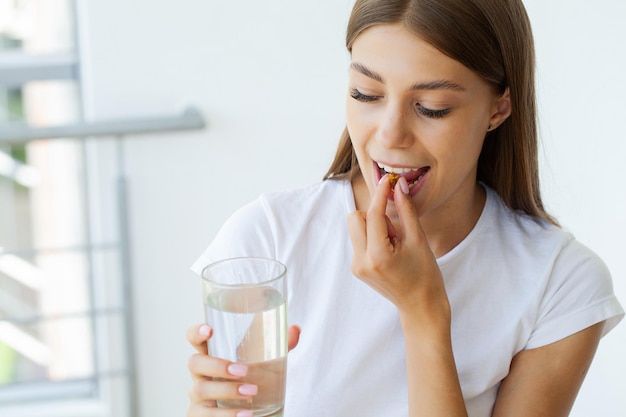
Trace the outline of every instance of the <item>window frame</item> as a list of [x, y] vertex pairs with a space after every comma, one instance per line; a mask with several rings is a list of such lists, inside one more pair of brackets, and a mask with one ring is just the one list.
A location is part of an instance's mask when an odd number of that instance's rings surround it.
[[[86, 239], [82, 250], [88, 264], [87, 286], [91, 287], [87, 310], [76, 313], [89, 321], [93, 340], [92, 355], [94, 365], [93, 374], [86, 378], [61, 381], [46, 380], [6, 385], [0, 388], [0, 414], [15, 417], [120, 417], [136, 415], [137, 403], [133, 364], [132, 332], [132, 308], [125, 282], [129, 269], [122, 264], [129, 261], [128, 248], [120, 221], [125, 219], [124, 205], [118, 204], [118, 235], [113, 242], [97, 243], [98, 228], [102, 220], [96, 218], [99, 214], [90, 202], [96, 193], [89, 190], [99, 186], [97, 176], [89, 166], [95, 146], [85, 135], [74, 139], [80, 141], [82, 163], [85, 169], [84, 190], [82, 209], [86, 218]], [[69, 0], [74, 26], [74, 51], [37, 54], [31, 54], [18, 50], [0, 50], [0, 86], [9, 89], [18, 89], [31, 82], [48, 81], [71, 81], [77, 85], [77, 97], [80, 115], [84, 104], [79, 48], [80, 42], [78, 1]], [[98, 270], [97, 259], [101, 250], [116, 252], [120, 264], [117, 285], [124, 290], [120, 303], [110, 299], [110, 295], [95, 292], [93, 286], [101, 289], [106, 283]], [[0, 126], [0, 130], [9, 131], [9, 141], [0, 137], [0, 145], [25, 144], [38, 138], [18, 134], [31, 130], [38, 136], [37, 129], [31, 129], [22, 123]], [[0, 257], [16, 255], [0, 248]], [[21, 324], [11, 318], [0, 321], [9, 324]], [[11, 140], [11, 130], [23, 139]], [[31, 319], [41, 322], [51, 319], [43, 316]], [[64, 251], [68, 248], [45, 248]], [[109, 320], [119, 322], [111, 326]], [[120, 336], [125, 340], [120, 347]], [[53, 319], [63, 320], [62, 316]]]
[[0, 78], [1, 84], [9, 88], [19, 87], [31, 81], [62, 80], [71, 80], [79, 82], [79, 73], [80, 65], [78, 56], [72, 52], [64, 52], [33, 55], [18, 51], [4, 52], [0, 51]]

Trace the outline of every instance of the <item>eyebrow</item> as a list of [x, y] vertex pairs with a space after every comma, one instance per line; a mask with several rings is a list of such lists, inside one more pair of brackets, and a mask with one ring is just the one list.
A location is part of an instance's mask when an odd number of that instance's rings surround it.
[[[465, 91], [465, 87], [455, 82], [447, 80], [435, 80], [421, 83], [417, 83], [411, 86], [411, 90], [438, 90], [445, 89], [443, 90]], [[384, 83], [383, 77], [379, 74], [371, 70], [362, 64], [354, 62], [350, 64], [350, 68], [355, 70], [372, 79], [381, 83]]]
[[350, 68], [355, 70], [370, 78], [371, 78], [381, 83], [383, 83], [384, 82], [382, 76], [372, 71], [368, 68], [366, 67], [362, 64], [353, 62], [352, 64], [351, 62]]

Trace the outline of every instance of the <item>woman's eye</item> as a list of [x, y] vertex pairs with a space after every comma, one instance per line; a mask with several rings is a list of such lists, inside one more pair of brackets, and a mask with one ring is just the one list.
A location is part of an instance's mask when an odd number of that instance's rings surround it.
[[350, 96], [354, 99], [361, 102], [371, 102], [376, 100], [379, 98], [376, 96], [366, 95], [357, 90], [357, 89], [354, 88], [350, 90]]
[[429, 118], [436, 119], [442, 118], [448, 114], [449, 114], [450, 110], [451, 109], [442, 109], [436, 110], [427, 108], [423, 106], [418, 103], [416, 106], [417, 112], [422, 115]]

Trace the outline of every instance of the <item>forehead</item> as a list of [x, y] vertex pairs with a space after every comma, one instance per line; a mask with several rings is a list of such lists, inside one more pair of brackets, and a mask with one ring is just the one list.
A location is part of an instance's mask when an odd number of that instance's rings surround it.
[[459, 62], [448, 56], [415, 34], [409, 31], [399, 24], [384, 24], [371, 27], [360, 34], [354, 41], [351, 54], [352, 62], [360, 64], [381, 75], [384, 83], [393, 80], [406, 79], [411, 83], [436, 79], [445, 79], [465, 85], [483, 81], [474, 72]]

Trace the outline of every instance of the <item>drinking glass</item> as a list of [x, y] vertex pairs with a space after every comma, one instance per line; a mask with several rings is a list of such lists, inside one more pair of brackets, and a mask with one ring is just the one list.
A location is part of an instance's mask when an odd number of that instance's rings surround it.
[[253, 410], [254, 416], [267, 416], [281, 409], [284, 404], [286, 376], [287, 341], [286, 298], [286, 267], [278, 261], [264, 258], [243, 257], [222, 260], [206, 266], [202, 272], [203, 295], [206, 322], [213, 328], [213, 336], [209, 341], [209, 355], [248, 365], [248, 375], [236, 381], [258, 385], [258, 394], [250, 399], [226, 400], [218, 401], [218, 407]]

